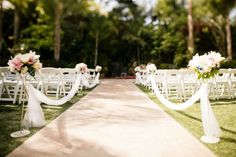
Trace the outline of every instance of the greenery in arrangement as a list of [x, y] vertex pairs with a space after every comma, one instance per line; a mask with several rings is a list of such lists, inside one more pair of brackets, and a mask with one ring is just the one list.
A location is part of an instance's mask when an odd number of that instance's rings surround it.
[[189, 68], [193, 69], [197, 74], [198, 75], [198, 79], [204, 80], [212, 78], [219, 72], [220, 65], [223, 60], [225, 60], [225, 58], [223, 57], [221, 57], [220, 53], [214, 52], [215, 51], [211, 51], [206, 54], [199, 56], [197, 53], [194, 57], [193, 55], [193, 59], [189, 61]]
[[234, 13], [235, 4], [234, 0], [197, 0], [158, 0], [150, 7], [146, 7], [144, 2], [142, 6], [137, 0], [121, 0], [101, 1], [101, 4], [108, 5], [115, 2], [117, 4], [109, 11], [105, 11], [99, 4], [92, 0], [13, 0], [3, 0], [10, 2], [12, 6], [0, 8], [0, 26], [3, 25], [2, 30], [0, 28], [0, 65], [5, 67], [10, 56], [15, 56], [18, 52], [25, 53], [32, 49], [39, 54], [44, 67], [48, 66], [65, 67], [74, 67], [77, 63], [82, 62], [86, 63], [89, 67], [93, 67], [97, 64], [103, 67], [103, 73], [107, 76], [116, 76], [123, 72], [133, 75], [135, 66], [151, 62], [159, 66], [156, 68], [177, 68], [186, 67], [189, 61], [195, 53], [203, 54], [211, 50], [220, 52], [227, 60], [222, 67], [236, 67], [233, 52], [236, 48], [235, 40], [236, 34], [236, 17]]
[[[40, 128], [32, 128], [30, 129], [31, 133], [30, 135], [26, 137], [16, 138], [12, 138], [10, 135], [11, 133], [20, 129], [20, 127], [21, 105], [17, 104], [14, 104], [6, 102], [0, 102], [0, 116], [1, 122], [0, 133], [1, 131], [0, 138], [1, 141], [0, 146], [0, 157], [6, 156], [6, 155], [12, 151], [18, 146], [21, 144], [31, 136], [40, 130]], [[47, 124], [49, 123], [75, 103], [78, 101], [90, 91], [88, 90], [84, 90], [79, 94], [69, 101], [63, 105], [59, 106], [51, 106], [42, 104], [45, 117]]]
[[[236, 108], [236, 100], [234, 99], [232, 100], [222, 100], [212, 101], [211, 99], [211, 104], [217, 119], [219, 121], [220, 127], [222, 131], [220, 138], [221, 140], [219, 143], [215, 144], [204, 144], [218, 156], [221, 157], [231, 157], [235, 156], [236, 152], [236, 116], [235, 112]], [[151, 91], [141, 86], [139, 86], [140, 89], [148, 95], [150, 99], [151, 99], [161, 108], [177, 121], [192, 134], [198, 139], [203, 135], [201, 116], [200, 104], [199, 102], [185, 110], [181, 111], [177, 111], [171, 110], [167, 108], [163, 105], [160, 102]], [[178, 101], [176, 100], [171, 100], [176, 102]]]

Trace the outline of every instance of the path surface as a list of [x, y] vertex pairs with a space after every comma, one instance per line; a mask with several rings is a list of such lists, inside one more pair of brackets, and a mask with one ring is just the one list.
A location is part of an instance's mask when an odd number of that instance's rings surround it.
[[99, 86], [65, 112], [51, 123], [42, 129], [37, 133], [8, 155], [8, 157], [214, 157], [215, 155], [211, 152], [174, 120], [158, 107], [143, 93], [133, 84], [131, 80], [103, 80]]

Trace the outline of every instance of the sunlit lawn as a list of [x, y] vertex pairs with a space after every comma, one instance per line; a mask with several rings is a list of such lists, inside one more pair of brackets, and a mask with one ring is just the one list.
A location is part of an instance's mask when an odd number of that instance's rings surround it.
[[[13, 105], [11, 102], [0, 102], [0, 122], [1, 120], [0, 129], [0, 157], [1, 157], [5, 156], [31, 136], [35, 133], [41, 129], [39, 128], [32, 128], [30, 129], [31, 133], [29, 136], [20, 138], [12, 138], [10, 135], [12, 132], [17, 131], [20, 129], [20, 123], [21, 105], [17, 104]], [[61, 106], [53, 106], [43, 105], [42, 104], [45, 117], [47, 123], [49, 123], [67, 109], [89, 92], [89, 90], [86, 90], [82, 91], [82, 94], [79, 94], [72, 99], [63, 105]]]
[[[219, 123], [222, 130], [221, 139], [220, 143], [214, 144], [205, 144], [208, 148], [214, 152], [217, 156], [222, 157], [236, 157], [236, 100], [224, 100], [212, 101], [211, 99], [211, 104], [217, 119]], [[147, 93], [150, 98], [160, 107], [166, 112], [170, 115], [199, 140], [203, 134], [201, 119], [200, 104], [199, 102], [185, 110], [181, 111], [175, 111], [167, 108], [163, 106], [155, 96], [155, 95], [148, 90], [143, 87], [140, 87], [140, 89]]]

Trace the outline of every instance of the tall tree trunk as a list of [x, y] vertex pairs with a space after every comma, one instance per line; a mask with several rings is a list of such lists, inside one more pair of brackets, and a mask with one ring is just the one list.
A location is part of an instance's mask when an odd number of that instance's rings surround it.
[[63, 4], [61, 2], [57, 2], [56, 4], [55, 13], [55, 41], [54, 54], [54, 58], [57, 63], [58, 63], [60, 59], [60, 55], [61, 41], [61, 35], [60, 37], [61, 29], [61, 17], [63, 9]]
[[233, 58], [232, 53], [232, 40], [231, 35], [230, 20], [229, 15], [227, 15], [226, 18], [226, 31], [227, 45], [227, 60], [232, 60], [232, 56]]
[[140, 64], [140, 46], [138, 44], [137, 53], [137, 59], [138, 61], [137, 62], [139, 66]]
[[95, 40], [95, 53], [94, 64], [94, 68], [97, 64], [98, 50], [98, 48], [99, 37], [99, 33], [97, 30]]
[[190, 55], [192, 55], [194, 51], [194, 40], [193, 31], [193, 27], [192, 12], [192, 0], [188, 0], [188, 34], [189, 32], [188, 37], [188, 49], [190, 53]]
[[17, 6], [15, 4], [14, 15], [14, 45], [16, 45], [19, 37], [19, 33], [20, 19], [19, 11]]
[[2, 6], [3, 0], [0, 0], [0, 54], [2, 52], [3, 40], [3, 31], [2, 33], [3, 27], [3, 4]]

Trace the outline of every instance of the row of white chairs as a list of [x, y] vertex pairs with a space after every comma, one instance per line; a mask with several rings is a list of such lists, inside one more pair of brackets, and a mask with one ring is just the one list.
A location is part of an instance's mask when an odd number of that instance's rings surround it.
[[[166, 98], [173, 98], [178, 99], [183, 101], [188, 99], [190, 97], [199, 89], [201, 82], [198, 80], [197, 75], [193, 70], [187, 69], [181, 69], [179, 70], [175, 69], [171, 69], [173, 70], [157, 70], [157, 71], [154, 76], [159, 89]], [[232, 99], [236, 97], [236, 69], [220, 69], [218, 74], [213, 78], [208, 80], [209, 86], [209, 95], [211, 99], [222, 99], [220, 98]], [[147, 80], [149, 74], [146, 70], [142, 70], [139, 72], [143, 81]], [[149, 83], [145, 85], [147, 88], [151, 88], [151, 84]]]
[[[77, 77], [77, 73], [75, 69], [76, 68], [59, 68], [47, 67], [41, 69], [40, 74], [39, 73], [35, 75], [35, 77], [28, 75], [27, 74], [26, 81], [30, 83], [36, 88], [42, 92], [49, 96], [54, 97], [57, 99], [61, 96], [65, 96], [71, 89]], [[22, 83], [22, 80], [20, 76], [17, 72], [11, 72], [9, 68], [7, 67], [0, 67], [0, 101], [11, 101], [15, 104], [18, 99], [18, 103], [22, 103], [22, 102], [27, 100], [24, 87]], [[84, 76], [90, 84], [92, 84], [95, 78], [95, 69], [88, 69], [86, 73]], [[80, 90], [81, 90], [86, 87], [82, 84], [81, 83]]]

